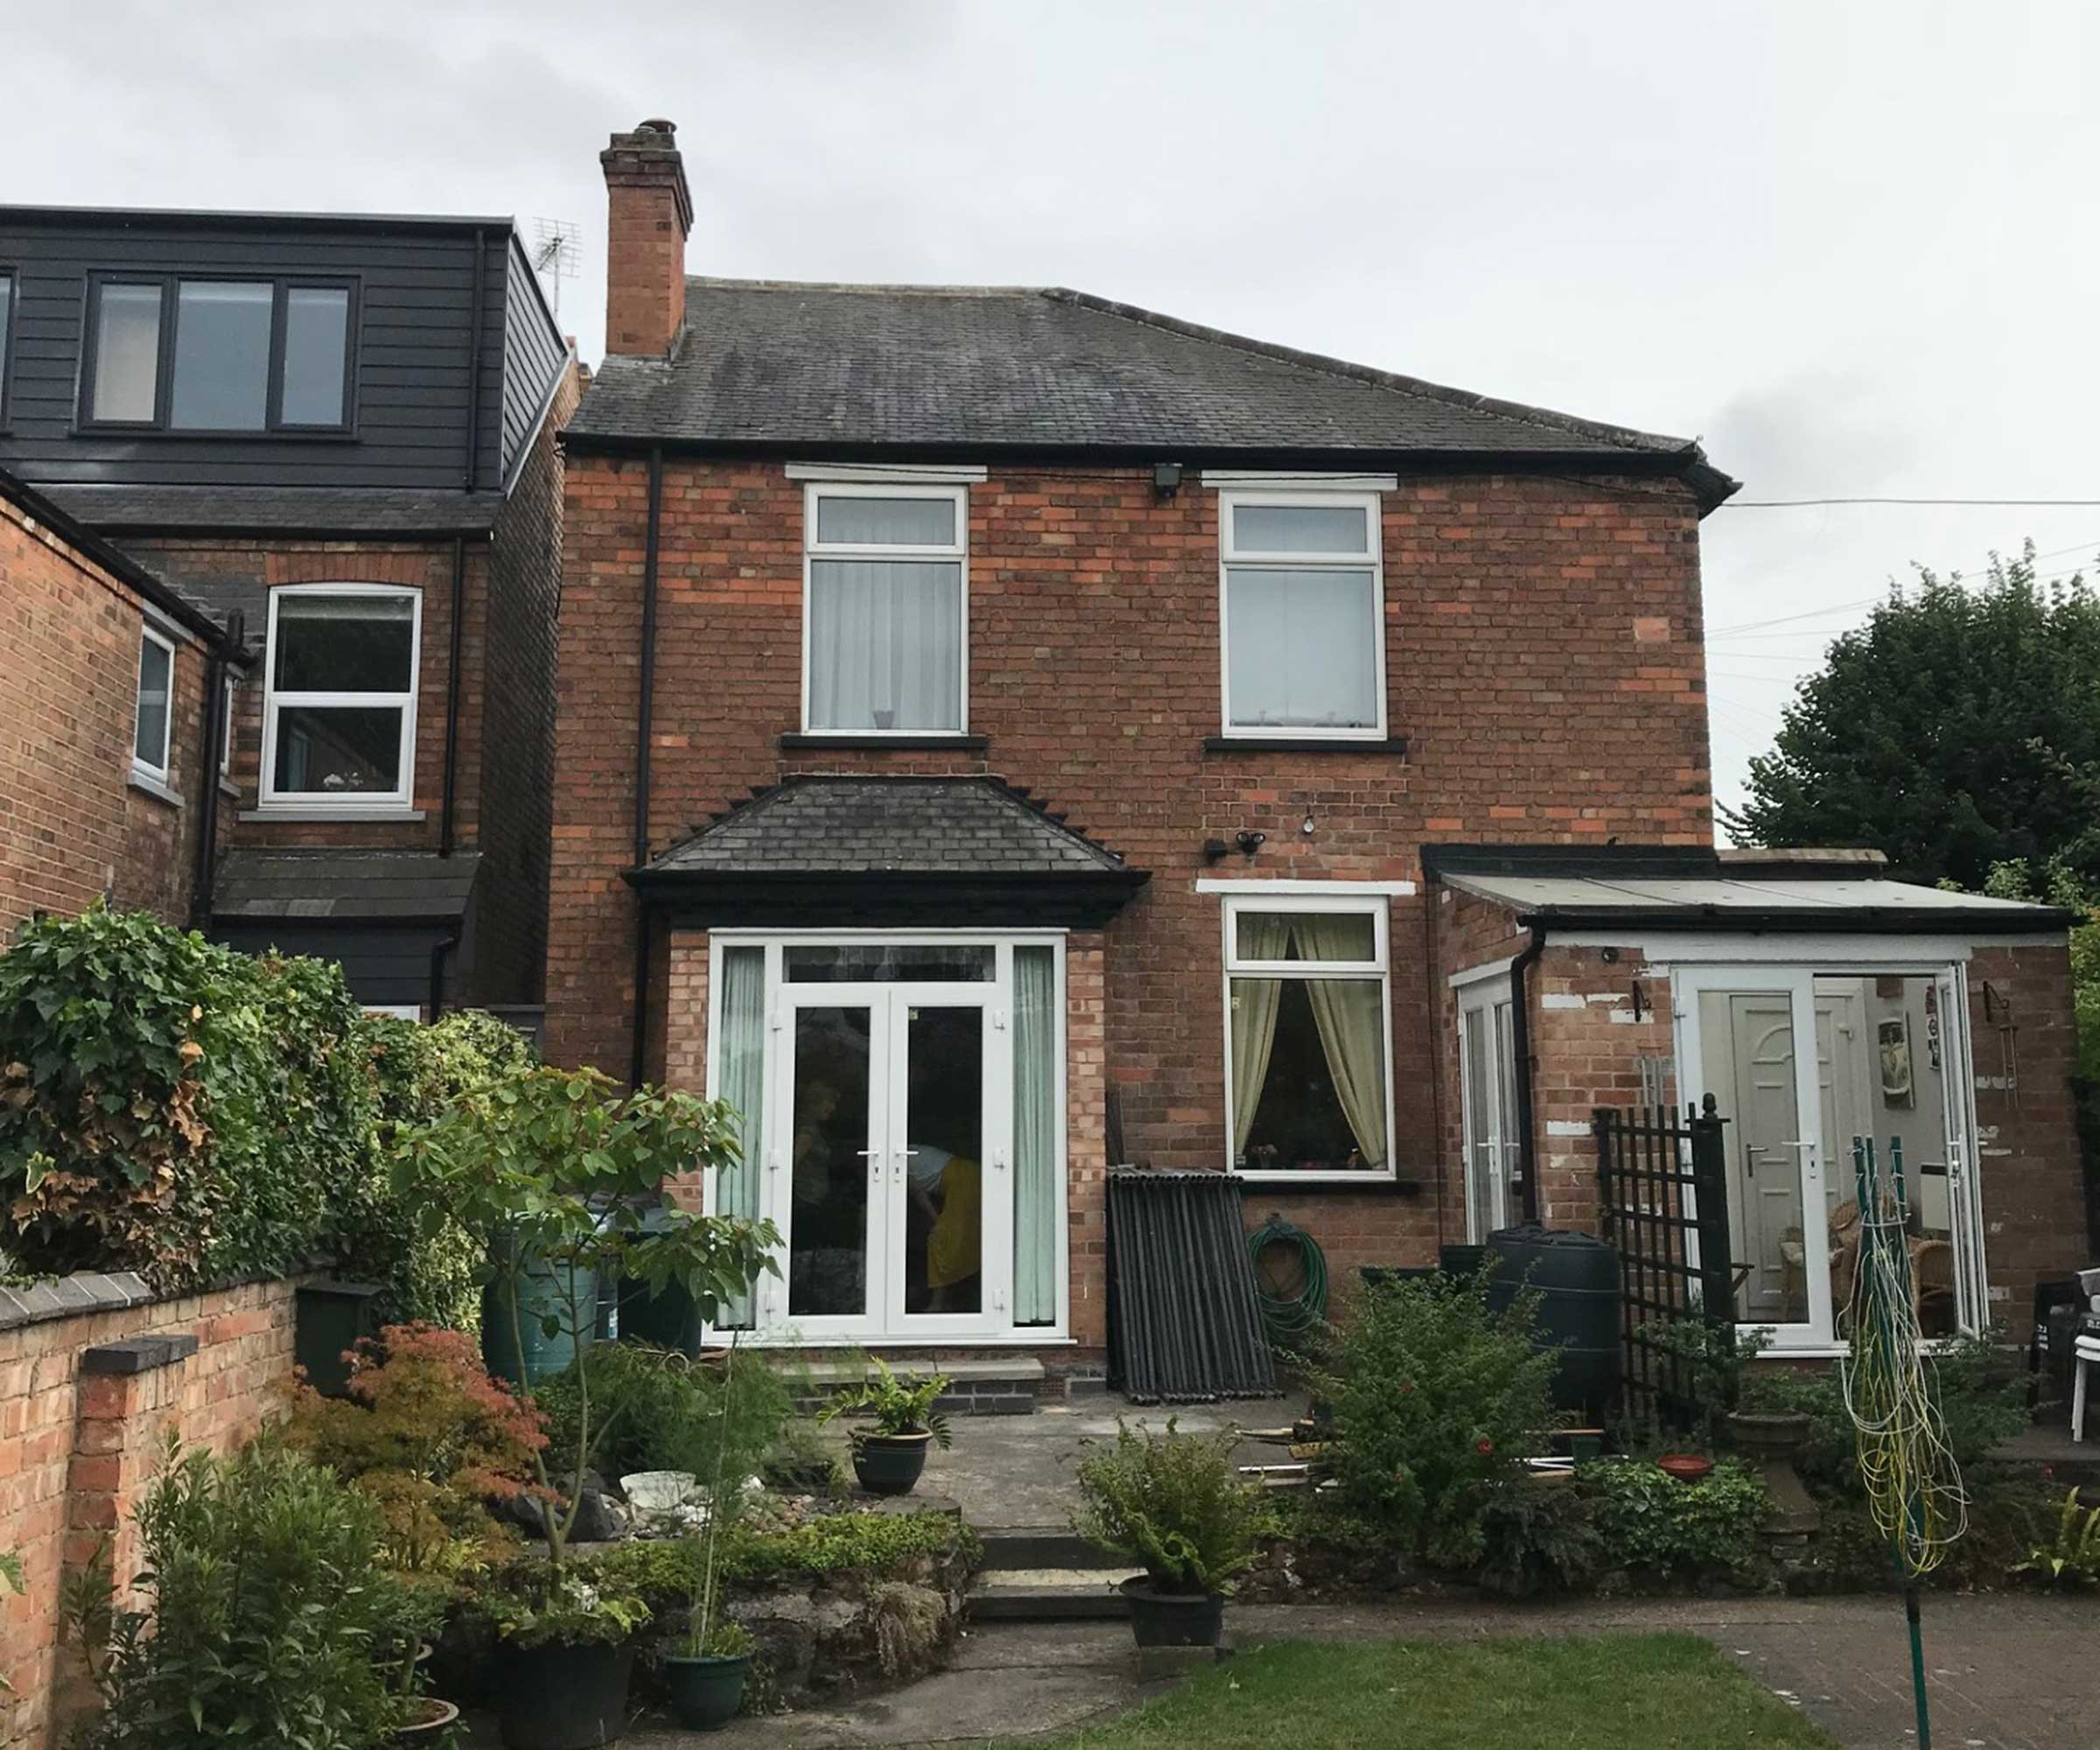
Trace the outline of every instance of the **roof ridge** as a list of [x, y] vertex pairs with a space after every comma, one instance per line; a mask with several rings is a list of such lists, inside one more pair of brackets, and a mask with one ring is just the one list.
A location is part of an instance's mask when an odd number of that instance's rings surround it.
[[1704, 455], [1698, 440], [1654, 433], [1443, 385], [1401, 373], [1244, 335], [1066, 287], [1040, 288], [1042, 297], [1231, 350], [1244, 352], [1302, 368], [1558, 431], [1592, 437], [1649, 453]]
[[974, 284], [901, 282], [844, 282], [691, 275], [684, 276], [688, 288], [783, 291], [802, 290], [875, 295], [918, 295], [968, 298], [1026, 298], [1048, 296], [1054, 288], [1018, 284]]

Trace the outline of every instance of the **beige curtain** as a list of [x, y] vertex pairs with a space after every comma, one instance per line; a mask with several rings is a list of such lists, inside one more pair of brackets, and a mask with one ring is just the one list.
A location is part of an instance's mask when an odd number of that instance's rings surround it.
[[[1370, 1168], [1383, 1167], [1386, 1143], [1383, 988], [1378, 980], [1312, 979], [1305, 984], [1330, 1075], [1361, 1153]], [[1301, 914], [1293, 919], [1299, 958], [1308, 962], [1362, 958], [1362, 918], [1351, 915]]]
[[[1243, 1152], [1264, 1088], [1274, 1043], [1281, 983], [1273, 977], [1235, 977], [1231, 982], [1231, 1043], [1233, 1102], [1233, 1147], [1236, 1157]], [[1242, 913], [1235, 921], [1239, 934], [1236, 958], [1277, 962], [1284, 958], [1289, 934], [1288, 920], [1280, 914]]]

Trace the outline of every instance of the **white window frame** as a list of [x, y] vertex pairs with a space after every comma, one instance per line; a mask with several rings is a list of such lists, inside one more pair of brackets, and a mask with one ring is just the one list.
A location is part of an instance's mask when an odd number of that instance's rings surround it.
[[173, 640], [149, 623], [141, 623], [141, 654], [146, 643], [158, 646], [168, 655], [168, 680], [159, 762], [156, 765], [137, 752], [139, 721], [143, 710], [143, 695], [135, 675], [135, 711], [130, 766], [132, 774], [162, 786], [168, 785], [171, 777], [172, 741], [178, 668], [177, 648]]
[[[355, 583], [322, 582], [276, 586], [270, 592], [269, 621], [263, 673], [264, 704], [258, 811], [296, 812], [304, 815], [338, 813], [350, 816], [367, 815], [374, 808], [407, 808], [413, 803], [421, 660], [422, 590], [410, 586]], [[407, 598], [410, 603], [411, 644], [409, 687], [405, 692], [384, 693], [331, 690], [280, 691], [276, 682], [281, 600], [292, 596]], [[397, 784], [391, 792], [292, 792], [277, 789], [275, 773], [279, 708], [288, 705], [296, 708], [397, 708], [404, 718]]]
[[[962, 738], [969, 734], [970, 650], [970, 640], [969, 486], [879, 478], [854, 480], [812, 480], [805, 485], [801, 671], [801, 730], [803, 734], [846, 739], [878, 738], [894, 739]], [[959, 566], [959, 652], [958, 721], [955, 728], [853, 729], [814, 726], [811, 718], [813, 561], [844, 560], [955, 563]], [[818, 539], [819, 501], [824, 498], [947, 500], [954, 505], [956, 541], [948, 545], [821, 542]]]
[[[1219, 534], [1218, 612], [1220, 633], [1222, 736], [1232, 739], [1295, 741], [1381, 742], [1388, 738], [1385, 604], [1381, 494], [1375, 492], [1220, 489], [1218, 495]], [[1246, 725], [1234, 723], [1230, 697], [1230, 645], [1228, 571], [1233, 568], [1243, 570], [1369, 570], [1372, 590], [1376, 721], [1370, 727], [1350, 728], [1315, 725]], [[1271, 551], [1242, 554], [1235, 545], [1235, 510], [1239, 507], [1357, 508], [1365, 510], [1368, 552], [1361, 556], [1332, 552], [1297, 553]]]
[[[1224, 1166], [1236, 1177], [1251, 1183], [1379, 1186], [1397, 1181], [1389, 898], [1375, 888], [1362, 894], [1309, 894], [1298, 890], [1268, 895], [1232, 894], [1222, 897], [1223, 973], [1222, 981]], [[1381, 1171], [1310, 1171], [1243, 1169], [1236, 1164], [1232, 1130], [1235, 1102], [1232, 1072], [1232, 981], [1236, 976], [1277, 977], [1303, 980], [1377, 978], [1381, 990], [1384, 1047], [1385, 1167]], [[1374, 928], [1374, 958], [1368, 962], [1245, 960], [1237, 955], [1237, 920], [1242, 914], [1326, 913], [1369, 915]]]

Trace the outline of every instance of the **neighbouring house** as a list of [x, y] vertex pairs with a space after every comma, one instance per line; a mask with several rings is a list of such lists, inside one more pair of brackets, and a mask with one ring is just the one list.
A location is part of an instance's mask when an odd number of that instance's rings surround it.
[[[8, 749], [74, 794], [74, 830], [44, 840], [49, 881], [8, 870], [0, 909], [9, 916], [108, 891], [251, 950], [274, 947], [338, 959], [368, 1005], [424, 1015], [458, 1002], [514, 1008], [536, 1004], [543, 959], [562, 494], [556, 435], [580, 388], [577, 368], [509, 219], [136, 211], [0, 206], [0, 464], [161, 587], [139, 634], [136, 746], [106, 755], [60, 717]], [[54, 698], [109, 687], [107, 653], [38, 614], [34, 685]], [[8, 620], [52, 590], [47, 563], [27, 573], [0, 552]], [[210, 687], [177, 632], [228, 646]], [[98, 848], [120, 824], [132, 847], [124, 864]], [[102, 794], [129, 782], [114, 815]], [[158, 603], [191, 603], [194, 624]]]
[[670, 123], [648, 121], [609, 145], [608, 357], [569, 426], [547, 1022], [552, 1055], [722, 1096], [742, 1114], [746, 1160], [696, 1194], [780, 1226], [782, 1268], [732, 1320], [780, 1345], [847, 1344], [1096, 1370], [1107, 1334], [1106, 1173], [1116, 1162], [1235, 1174], [1250, 1228], [1279, 1211], [1323, 1246], [1341, 1293], [1363, 1264], [1411, 1264], [1526, 1214], [1571, 1226], [1597, 1219], [1593, 1109], [1713, 1100], [1732, 1123], [1744, 1310], [1798, 1349], [1828, 1348], [1845, 1242], [1837, 1139], [1862, 1126], [1910, 1138], [1942, 1326], [1973, 1325], [2080, 1252], [2064, 915], [1911, 887], [1858, 858], [1749, 860], [1714, 850], [1698, 559], [1699, 522], [1735, 489], [1693, 444], [1463, 393], [1057, 289], [787, 284], [687, 276], [692, 201]]

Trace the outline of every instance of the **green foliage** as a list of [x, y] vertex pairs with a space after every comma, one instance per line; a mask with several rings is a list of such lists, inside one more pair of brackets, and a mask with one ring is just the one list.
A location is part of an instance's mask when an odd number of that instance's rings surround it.
[[1252, 1564], [1259, 1543], [1272, 1531], [1273, 1521], [1259, 1488], [1240, 1481], [1233, 1463], [1237, 1435], [1230, 1430], [1210, 1435], [1181, 1434], [1171, 1418], [1163, 1435], [1121, 1423], [1114, 1446], [1094, 1446], [1078, 1461], [1076, 1479], [1083, 1504], [1071, 1522], [1081, 1536], [1112, 1555], [1141, 1564], [1152, 1584], [1166, 1592], [1227, 1591], [1233, 1576]]
[[2036, 869], [2068, 875], [2082, 892], [2100, 890], [2100, 602], [2080, 578], [2054, 584], [2037, 582], [2031, 544], [2017, 560], [1993, 560], [1988, 576], [1973, 588], [1922, 570], [1915, 590], [1894, 589], [1862, 628], [1840, 635], [1785, 712], [1773, 752], [1752, 760], [1745, 806], [1723, 816], [1738, 842], [1775, 846], [1872, 844], [1911, 876], [1979, 887], [1994, 864], [2024, 858]]
[[487, 1236], [448, 1220], [423, 1229], [396, 1189], [387, 1163], [402, 1130], [436, 1120], [459, 1094], [531, 1069], [537, 1060], [530, 1040], [518, 1030], [480, 1011], [454, 1011], [429, 1026], [394, 1017], [369, 1016], [363, 1024], [375, 1087], [375, 1147], [371, 1166], [352, 1190], [342, 1222], [342, 1268], [346, 1275], [382, 1287], [382, 1319], [393, 1323], [423, 1323], [472, 1331], [480, 1326], [480, 1281], [486, 1272]]
[[1745, 1362], [1757, 1353], [1762, 1342], [1756, 1335], [1740, 1338], [1733, 1323], [1716, 1323], [1696, 1315], [1652, 1321], [1642, 1328], [1650, 1350], [1670, 1360], [1677, 1390], [1690, 1397], [1697, 1417], [1697, 1432], [1705, 1443], [1712, 1446], [1723, 1418], [1738, 1405]]
[[144, 1564], [137, 1586], [152, 1601], [150, 1613], [116, 1608], [107, 1552], [66, 1600], [70, 1629], [83, 1648], [105, 1712], [85, 1735], [91, 1750], [201, 1750], [231, 1742], [311, 1746], [311, 1750], [370, 1750], [390, 1740], [399, 1709], [371, 1655], [389, 1606], [374, 1578], [381, 1530], [374, 1505], [302, 1455], [266, 1438], [226, 1460], [174, 1446], [136, 1514]]
[[369, 1172], [373, 1096], [360, 1015], [336, 965], [314, 960], [247, 956], [139, 914], [111, 912], [98, 904], [77, 918], [30, 919], [0, 961], [0, 1197], [8, 1205], [15, 1267], [42, 1273], [134, 1270], [168, 1290], [249, 1274], [284, 1275], [302, 1266], [336, 1238], [347, 1195]]
[[[614, 1269], [657, 1294], [676, 1281], [704, 1312], [748, 1290], [761, 1270], [778, 1271], [772, 1253], [780, 1241], [771, 1223], [668, 1210], [661, 1223], [652, 1222], [662, 1181], [675, 1173], [710, 1172], [735, 1160], [735, 1115], [724, 1104], [644, 1088], [626, 1094], [598, 1070], [544, 1068], [505, 1076], [460, 1094], [429, 1122], [402, 1128], [389, 1149], [395, 1187], [426, 1236], [449, 1222], [491, 1238], [493, 1256], [512, 1273], [508, 1298], [514, 1323], [519, 1317], [516, 1272], [528, 1258], [544, 1262], [561, 1280]], [[534, 1458], [540, 1483], [558, 1488], [569, 1506], [547, 1516], [550, 1564], [563, 1566], [597, 1434], [590, 1381], [597, 1308], [572, 1296], [567, 1307], [544, 1315], [550, 1338], [565, 1334], [578, 1346], [578, 1412], [572, 1446]], [[575, 1600], [559, 1588], [548, 1593], [549, 1607], [567, 1612]]]
[[759, 1644], [756, 1638], [748, 1628], [735, 1621], [723, 1620], [713, 1625], [696, 1650], [695, 1656], [718, 1658], [747, 1658], [756, 1652]]
[[384, 1560], [405, 1574], [454, 1573], [500, 1554], [504, 1542], [485, 1503], [523, 1494], [532, 1480], [534, 1455], [547, 1445], [533, 1408], [486, 1373], [472, 1340], [461, 1333], [410, 1325], [388, 1327], [354, 1350], [346, 1397], [332, 1399], [302, 1385], [285, 1438], [374, 1500], [384, 1521]]
[[1434, 1527], [1441, 1560], [1464, 1566], [1479, 1555], [1468, 1532], [1488, 1491], [1514, 1475], [1520, 1460], [1536, 1452], [1552, 1418], [1549, 1390], [1557, 1357], [1533, 1346], [1536, 1298], [1527, 1292], [1501, 1312], [1488, 1309], [1485, 1271], [1468, 1278], [1406, 1278], [1367, 1284], [1356, 1298], [1354, 1319], [1333, 1340], [1333, 1360], [1316, 1378], [1315, 1393], [1334, 1406], [1337, 1443], [1333, 1466], [1343, 1508], [1390, 1545], [1422, 1545]]
[[725, 1460], [737, 1483], [758, 1473], [794, 1414], [794, 1403], [782, 1376], [760, 1359], [741, 1354], [729, 1368], [641, 1342], [595, 1345], [581, 1362], [534, 1386], [533, 1399], [547, 1420], [550, 1443], [556, 1452], [573, 1449], [584, 1415], [585, 1373], [595, 1410], [594, 1466], [613, 1480], [637, 1472], [677, 1469], [708, 1480]]
[[880, 1357], [872, 1357], [872, 1375], [854, 1386], [843, 1388], [818, 1414], [818, 1423], [827, 1423], [841, 1415], [867, 1413], [874, 1418], [873, 1429], [848, 1431], [857, 1445], [868, 1432], [882, 1437], [931, 1433], [934, 1443], [945, 1451], [951, 1446], [951, 1436], [946, 1419], [934, 1406], [951, 1382], [945, 1375], [896, 1376]]
[[619, 1644], [650, 1621], [653, 1611], [638, 1592], [612, 1582], [599, 1566], [582, 1567], [527, 1558], [494, 1571], [474, 1590], [472, 1608], [487, 1622], [498, 1639], [527, 1648], [552, 1645]]
[[2088, 1508], [2082, 1507], [2077, 1488], [2067, 1492], [2055, 1526], [2053, 1542], [2032, 1548], [2026, 1560], [2013, 1566], [2012, 1573], [2030, 1577], [2041, 1586], [2084, 1588], [2100, 1585], [2100, 1508]]
[[[18, 1555], [13, 1552], [0, 1550], [0, 1585], [20, 1595], [25, 1590], [23, 1568]], [[12, 1693], [12, 1687], [4, 1675], [0, 1673], [0, 1698]]]
[[1493, 1489], [1480, 1507], [1477, 1522], [1480, 1558], [1473, 1577], [1484, 1589], [1520, 1599], [1586, 1590], [1609, 1564], [1609, 1553], [1597, 1528], [1594, 1496], [1573, 1483], [1520, 1479]]
[[1732, 1460], [1720, 1461], [1708, 1476], [1695, 1482], [1681, 1482], [1642, 1459], [1598, 1460], [1579, 1469], [1575, 1484], [1593, 1499], [1596, 1530], [1611, 1560], [1653, 1578], [1679, 1581], [1713, 1572], [1741, 1573], [1752, 1569], [1759, 1557], [1759, 1528], [1770, 1503], [1761, 1477]]

